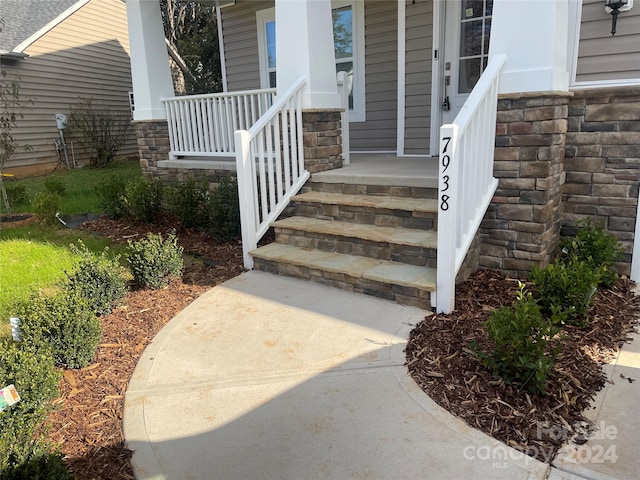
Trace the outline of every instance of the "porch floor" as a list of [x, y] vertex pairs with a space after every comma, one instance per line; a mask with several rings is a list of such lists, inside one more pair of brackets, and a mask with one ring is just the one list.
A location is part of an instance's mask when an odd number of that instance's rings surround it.
[[312, 174], [312, 181], [316, 182], [397, 186], [437, 188], [438, 180], [438, 169], [437, 159], [432, 157], [398, 157], [392, 154], [378, 154], [356, 153], [351, 152], [350, 164], [346, 165], [339, 169]]

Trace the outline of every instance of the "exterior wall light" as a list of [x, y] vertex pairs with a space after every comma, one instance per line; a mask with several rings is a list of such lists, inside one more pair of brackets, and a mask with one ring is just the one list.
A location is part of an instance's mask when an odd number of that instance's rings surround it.
[[605, 11], [612, 15], [612, 28], [611, 32], [612, 36], [615, 35], [616, 31], [617, 17], [620, 11], [630, 10], [633, 4], [633, 0], [605, 0]]

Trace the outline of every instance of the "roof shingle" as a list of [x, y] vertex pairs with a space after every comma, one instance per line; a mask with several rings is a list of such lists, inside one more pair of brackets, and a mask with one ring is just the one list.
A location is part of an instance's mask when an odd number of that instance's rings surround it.
[[21, 43], [50, 22], [70, 7], [80, 0], [0, 0], [0, 17], [5, 23], [1, 26], [0, 39], [0, 51], [11, 52]]

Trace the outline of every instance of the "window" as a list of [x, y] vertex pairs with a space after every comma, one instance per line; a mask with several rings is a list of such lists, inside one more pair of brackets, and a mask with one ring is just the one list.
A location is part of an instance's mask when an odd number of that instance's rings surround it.
[[487, 65], [493, 0], [463, 0], [461, 14], [459, 76], [458, 87], [459, 93], [470, 93]]
[[[332, 1], [332, 13], [334, 44], [334, 50], [336, 61], [336, 73], [343, 71], [347, 72], [350, 92], [349, 97], [350, 121], [364, 121], [365, 100], [364, 63], [364, 10], [361, 2], [351, 1]], [[256, 15], [257, 20], [261, 82], [263, 88], [276, 87], [276, 51], [275, 8], [258, 11]]]

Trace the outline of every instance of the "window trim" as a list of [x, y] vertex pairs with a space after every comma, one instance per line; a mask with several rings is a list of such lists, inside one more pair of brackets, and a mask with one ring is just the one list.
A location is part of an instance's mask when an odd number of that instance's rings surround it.
[[256, 17], [258, 44], [259, 70], [260, 70], [260, 87], [263, 89], [270, 88], [269, 80], [268, 61], [266, 34], [266, 24], [272, 21], [275, 21], [275, 6], [267, 9], [256, 11]]
[[[362, 1], [352, 0], [333, 0], [331, 4], [331, 9], [351, 6], [352, 10], [353, 32], [353, 45], [354, 53], [353, 57], [354, 71], [354, 108], [349, 110], [349, 122], [364, 122], [366, 118], [365, 65], [364, 6]], [[258, 46], [259, 70], [261, 88], [269, 88], [268, 58], [266, 40], [266, 24], [271, 21], [275, 21], [275, 7], [264, 9], [256, 12], [256, 19]]]

